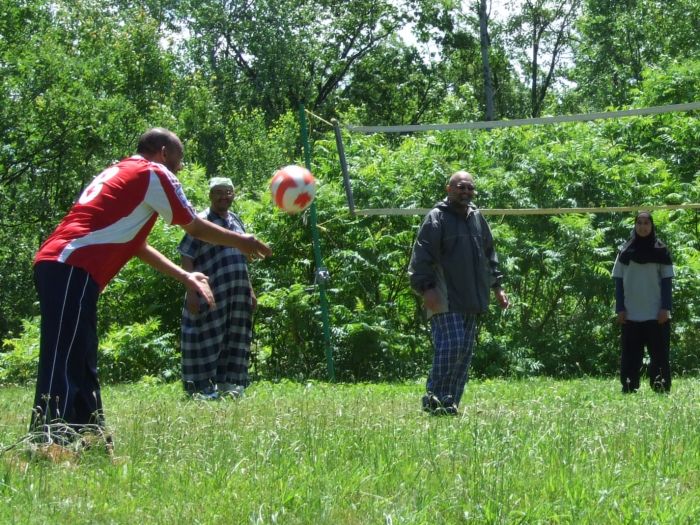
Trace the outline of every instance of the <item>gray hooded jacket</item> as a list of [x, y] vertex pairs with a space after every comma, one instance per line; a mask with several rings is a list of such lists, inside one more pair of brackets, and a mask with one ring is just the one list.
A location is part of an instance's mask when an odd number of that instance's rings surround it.
[[437, 311], [427, 311], [428, 317], [438, 313], [453, 312], [472, 314], [480, 314], [488, 310], [490, 288], [501, 286], [502, 275], [498, 269], [498, 259], [493, 244], [493, 238], [488, 224], [476, 207], [470, 204], [466, 217], [454, 211], [446, 199], [437, 204], [426, 216], [419, 230], [412, 254], [408, 270], [411, 286], [416, 293], [421, 294], [427, 289], [436, 288], [442, 299], [443, 306]]

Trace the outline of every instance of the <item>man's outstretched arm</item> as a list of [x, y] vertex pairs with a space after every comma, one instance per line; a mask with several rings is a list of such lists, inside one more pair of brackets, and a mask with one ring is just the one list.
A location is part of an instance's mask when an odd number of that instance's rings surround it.
[[184, 284], [188, 291], [194, 292], [202, 296], [212, 308], [215, 306], [214, 297], [208, 283], [208, 277], [199, 272], [188, 272], [171, 261], [156, 249], [146, 243], [144, 243], [136, 254], [138, 258], [158, 271], [164, 274], [172, 277]]
[[256, 258], [263, 258], [272, 254], [272, 250], [267, 245], [250, 234], [244, 234], [228, 230], [210, 222], [197, 217], [190, 223], [181, 227], [191, 236], [212, 244], [237, 248], [246, 255]]

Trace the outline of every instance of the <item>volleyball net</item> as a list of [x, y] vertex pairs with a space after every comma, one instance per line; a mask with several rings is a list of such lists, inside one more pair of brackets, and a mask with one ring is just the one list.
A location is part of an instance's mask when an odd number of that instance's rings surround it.
[[[623, 118], [700, 110], [700, 102], [685, 103], [614, 111], [522, 119], [435, 124], [378, 126], [343, 125], [335, 119], [328, 121], [308, 110], [305, 112], [310, 116], [333, 128], [349, 211], [353, 215], [371, 216], [386, 215], [424, 215], [431, 209], [427, 208], [376, 208], [356, 209], [350, 174], [346, 157], [342, 133], [343, 128], [348, 132], [368, 134], [379, 133], [385, 134], [467, 130], [486, 130], [511, 127], [547, 125], [572, 122], [581, 122]], [[608, 213], [665, 210], [700, 209], [700, 203], [685, 203], [683, 204], [661, 204], [655, 205], [643, 204], [631, 206], [530, 208], [479, 208], [483, 215], [554, 215], [572, 213]]]

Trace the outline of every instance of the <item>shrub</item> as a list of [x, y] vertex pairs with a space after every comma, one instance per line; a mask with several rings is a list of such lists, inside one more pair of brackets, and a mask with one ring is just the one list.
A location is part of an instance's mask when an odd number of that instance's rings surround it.
[[166, 380], [179, 377], [179, 354], [176, 348], [175, 336], [171, 333], [161, 333], [159, 319], [151, 318], [142, 323], [135, 323], [122, 327], [113, 326], [101, 342], [99, 354], [99, 374], [102, 382], [113, 382], [138, 381], [144, 376], [159, 376]]
[[2, 352], [0, 352], [0, 384], [14, 383], [19, 384], [27, 383], [35, 379], [37, 370], [40, 336], [40, 321], [38, 316], [28, 319], [23, 319], [21, 323], [22, 329], [21, 333], [18, 337], [2, 340]]
[[[101, 340], [98, 352], [98, 364], [100, 380], [104, 383], [130, 381], [137, 381], [146, 376], [167, 380], [179, 378], [180, 363], [174, 335], [170, 333], [161, 333], [159, 320], [152, 318], [142, 323], [135, 323], [122, 327], [114, 326]], [[12, 383], [17, 384], [29, 383], [35, 379], [39, 354], [40, 330], [40, 321], [38, 317], [22, 320], [22, 331], [19, 337], [4, 339], [0, 356], [0, 384]]]

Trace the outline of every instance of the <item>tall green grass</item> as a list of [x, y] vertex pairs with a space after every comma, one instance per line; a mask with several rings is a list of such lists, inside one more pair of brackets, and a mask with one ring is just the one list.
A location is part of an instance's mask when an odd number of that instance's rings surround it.
[[[430, 417], [419, 410], [420, 385], [354, 385], [257, 383], [239, 400], [200, 403], [184, 399], [178, 385], [128, 385], [106, 388], [104, 394], [108, 425], [114, 431], [116, 462], [97, 450], [88, 450], [76, 461], [57, 464], [30, 456], [15, 447], [0, 457], [0, 523], [256, 524], [261, 523], [305, 524], [574, 523], [686, 524], [700, 521], [700, 380], [676, 379], [671, 396], [653, 394], [647, 386], [635, 395], [622, 396], [615, 380], [538, 380], [471, 382], [458, 417]], [[0, 445], [7, 447], [25, 432], [31, 396], [30, 388], [0, 389]]]

